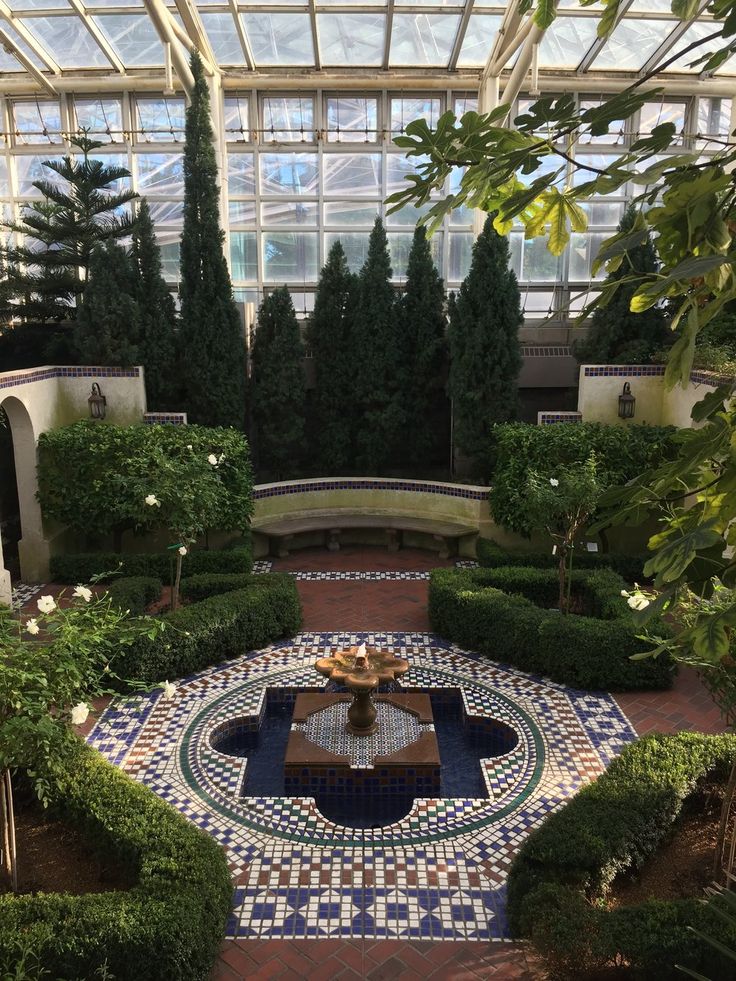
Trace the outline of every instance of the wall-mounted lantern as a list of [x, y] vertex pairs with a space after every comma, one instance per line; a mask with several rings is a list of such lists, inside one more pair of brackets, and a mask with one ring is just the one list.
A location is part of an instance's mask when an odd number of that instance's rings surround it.
[[102, 393], [98, 383], [93, 383], [90, 395], [88, 401], [90, 416], [93, 419], [101, 420], [105, 418], [106, 412], [106, 398]]
[[631, 392], [630, 383], [626, 382], [623, 387], [622, 393], [618, 396], [618, 414], [621, 419], [630, 419], [634, 417], [635, 411], [635, 404], [636, 400]]

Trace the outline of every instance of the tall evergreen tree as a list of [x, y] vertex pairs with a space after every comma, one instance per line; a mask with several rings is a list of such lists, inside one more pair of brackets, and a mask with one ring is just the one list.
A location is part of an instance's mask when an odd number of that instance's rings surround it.
[[523, 321], [517, 279], [510, 269], [508, 239], [496, 232], [490, 215], [473, 247], [471, 267], [450, 307], [449, 345], [450, 349], [449, 391], [453, 407], [454, 446], [469, 459], [477, 470], [481, 467], [487, 450], [491, 425], [514, 418], [517, 406], [517, 382], [522, 362], [518, 332]]
[[137, 297], [137, 274], [132, 260], [124, 248], [110, 240], [93, 253], [88, 281], [78, 313], [74, 333], [74, 342], [82, 364], [114, 366], [129, 366], [139, 362], [141, 320]]
[[342, 473], [354, 464], [351, 422], [351, 414], [346, 408], [353, 401], [355, 388], [355, 366], [351, 359], [352, 330], [351, 319], [354, 314], [357, 277], [350, 272], [342, 245], [339, 240], [332, 245], [325, 265], [321, 271], [316, 292], [314, 309], [307, 328], [307, 339], [313, 358], [316, 385], [313, 402], [313, 424], [315, 436], [313, 456], [316, 465], [326, 473]]
[[217, 169], [210, 113], [210, 96], [200, 57], [195, 50], [190, 59], [195, 83], [190, 104], [186, 111], [184, 159], [184, 220], [181, 244], [181, 323], [179, 335], [182, 379], [190, 421], [213, 426], [224, 425], [243, 426], [245, 410], [245, 353], [243, 328], [234, 298], [224, 251], [224, 234], [220, 224]]
[[[671, 343], [672, 337], [664, 312], [656, 306], [639, 313], [631, 313], [630, 301], [639, 284], [634, 281], [619, 286], [609, 304], [594, 311], [588, 336], [573, 345], [573, 352], [579, 363], [647, 363], [654, 352]], [[605, 279], [608, 284], [633, 275], [656, 272], [659, 264], [651, 238], [648, 233], [646, 241], [628, 251], [618, 268]], [[631, 231], [636, 218], [636, 208], [631, 204], [626, 210], [618, 226], [619, 232]]]
[[69, 140], [80, 153], [57, 160], [44, 161], [43, 166], [63, 180], [41, 179], [32, 183], [45, 199], [25, 206], [21, 219], [4, 223], [4, 227], [20, 236], [20, 244], [8, 244], [2, 250], [8, 266], [8, 293], [16, 302], [12, 309], [13, 314], [27, 321], [39, 321], [75, 319], [75, 307], [85, 289], [94, 251], [102, 243], [118, 240], [132, 234], [136, 220], [124, 207], [139, 195], [131, 190], [115, 189], [113, 184], [131, 176], [127, 169], [107, 164], [90, 156], [104, 144], [82, 135]]
[[297, 475], [304, 455], [304, 431], [305, 389], [302, 359], [304, 350], [292, 301], [288, 290], [285, 286], [275, 290], [263, 300], [259, 310], [252, 354], [252, 368], [251, 387], [254, 444], [259, 470], [268, 472], [281, 479]]
[[160, 250], [156, 241], [149, 207], [146, 200], [142, 198], [138, 211], [138, 220], [132, 243], [132, 258], [137, 275], [136, 295], [139, 307], [140, 321], [140, 358], [144, 367], [147, 401], [149, 408], [157, 410], [178, 408], [177, 399], [179, 394], [178, 369], [176, 353], [176, 313], [174, 300], [162, 275]]
[[366, 473], [377, 474], [391, 465], [402, 437], [404, 420], [401, 391], [402, 372], [396, 324], [395, 293], [391, 283], [392, 272], [385, 229], [381, 220], [377, 218], [370, 236], [368, 254], [359, 275], [355, 324], [355, 364], [356, 398], [354, 402], [356, 443], [358, 452], [357, 465]]
[[399, 302], [397, 311], [401, 359], [404, 369], [403, 390], [406, 431], [412, 434], [405, 448], [408, 460], [414, 464], [432, 464], [446, 458], [443, 453], [448, 436], [449, 412], [445, 390], [446, 353], [444, 284], [432, 260], [430, 245], [423, 227], [419, 226], [415, 230], [408, 261], [405, 291]]

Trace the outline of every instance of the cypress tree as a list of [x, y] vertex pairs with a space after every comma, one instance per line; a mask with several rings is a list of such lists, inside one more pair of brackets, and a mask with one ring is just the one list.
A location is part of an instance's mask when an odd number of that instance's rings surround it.
[[129, 366], [139, 362], [140, 312], [136, 295], [137, 277], [133, 263], [126, 250], [111, 240], [94, 252], [90, 265], [89, 278], [77, 316], [74, 332], [74, 340], [81, 364], [116, 366]]
[[268, 471], [280, 480], [296, 475], [304, 455], [304, 422], [305, 390], [302, 360], [304, 351], [293, 303], [288, 290], [285, 286], [275, 290], [263, 300], [259, 310], [252, 354], [251, 392], [255, 450], [260, 471]]
[[390, 281], [392, 273], [385, 229], [378, 217], [371, 233], [366, 260], [359, 274], [355, 323], [355, 353], [356, 393], [354, 422], [358, 455], [357, 464], [367, 474], [379, 473], [390, 465], [403, 434], [403, 411], [401, 391], [402, 374], [396, 325], [395, 294]]
[[[588, 337], [573, 344], [573, 352], [579, 363], [647, 363], [654, 352], [673, 342], [664, 312], [656, 306], [637, 314], [630, 311], [630, 301], [639, 284], [633, 282], [620, 285], [607, 305], [594, 310]], [[648, 234], [646, 242], [628, 251], [618, 268], [607, 277], [605, 282], [615, 282], [632, 275], [655, 272], [658, 268], [657, 255]], [[631, 204], [626, 210], [618, 226], [619, 232], [631, 231], [636, 218], [636, 208]]]
[[199, 55], [195, 50], [191, 57], [191, 67], [195, 82], [190, 104], [186, 112], [184, 159], [184, 219], [181, 243], [181, 323], [179, 337], [182, 379], [190, 421], [211, 426], [230, 425], [242, 428], [245, 414], [245, 352], [243, 332], [224, 253], [224, 234], [220, 224], [217, 169], [210, 113], [209, 91]]
[[444, 303], [444, 284], [433, 262], [429, 243], [424, 228], [416, 227], [408, 260], [405, 291], [398, 304], [398, 322], [404, 377], [402, 386], [406, 429], [412, 435], [405, 449], [408, 460], [414, 464], [432, 464], [446, 458], [444, 451], [448, 434], [449, 412], [445, 391], [446, 349]]
[[522, 362], [518, 332], [523, 321], [517, 279], [510, 269], [508, 239], [495, 232], [491, 215], [473, 246], [471, 267], [450, 307], [449, 347], [450, 351], [449, 391], [453, 406], [454, 444], [480, 472], [488, 448], [491, 425], [514, 418], [517, 405], [517, 381]]
[[307, 328], [307, 340], [313, 356], [316, 385], [313, 402], [313, 419], [315, 442], [312, 456], [316, 465], [326, 473], [342, 473], [354, 463], [350, 411], [345, 408], [353, 402], [355, 386], [355, 368], [351, 361], [351, 321], [354, 311], [357, 277], [350, 272], [342, 245], [339, 240], [332, 245], [325, 265], [321, 271], [316, 291], [314, 309]]
[[148, 203], [144, 198], [139, 205], [137, 226], [132, 239], [132, 258], [137, 274], [137, 296], [140, 318], [140, 357], [144, 367], [147, 402], [150, 409], [160, 410], [177, 408], [176, 401], [179, 390], [175, 332], [176, 316], [174, 300], [162, 275], [160, 250], [156, 241]]

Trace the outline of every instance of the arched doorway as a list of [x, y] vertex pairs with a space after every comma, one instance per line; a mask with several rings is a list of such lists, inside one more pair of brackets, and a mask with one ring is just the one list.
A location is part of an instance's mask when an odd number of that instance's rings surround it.
[[18, 493], [12, 433], [9, 420], [4, 409], [0, 405], [0, 538], [5, 569], [9, 572], [13, 581], [20, 579], [20, 564], [18, 546], [21, 536], [20, 508]]

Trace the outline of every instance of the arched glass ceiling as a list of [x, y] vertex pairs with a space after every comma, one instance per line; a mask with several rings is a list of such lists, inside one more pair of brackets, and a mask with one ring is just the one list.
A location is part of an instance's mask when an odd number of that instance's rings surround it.
[[[0, 36], [0, 74], [27, 71], [14, 46], [44, 73], [108, 69], [118, 71], [164, 67], [164, 47], [148, 10], [167, 5], [181, 35], [186, 34], [185, 22], [195, 23], [220, 68], [231, 71], [309, 69], [457, 70], [483, 68], [501, 23], [507, 4], [485, 0], [341, 0], [168, 0], [0, 0], [0, 30], [11, 40], [9, 45]], [[559, 15], [542, 40], [539, 51], [539, 69], [570, 71], [640, 72], [674, 45], [682, 47], [709, 34], [708, 16], [702, 14], [688, 27], [672, 17], [669, 0], [631, 0], [610, 38], [603, 43], [595, 37], [600, 9], [580, 6], [577, 0], [560, 0]], [[694, 74], [689, 55], [670, 67], [671, 72]], [[718, 74], [735, 74], [733, 63], [726, 63]]]

